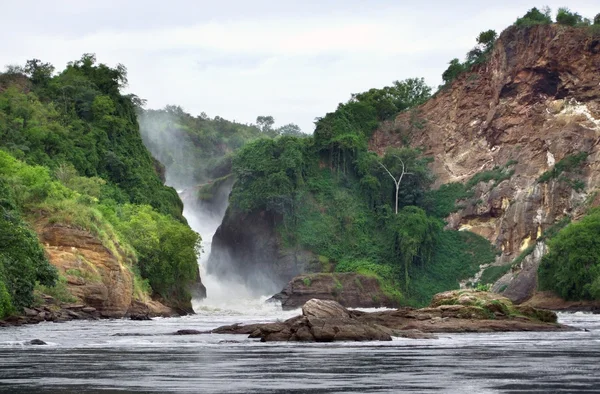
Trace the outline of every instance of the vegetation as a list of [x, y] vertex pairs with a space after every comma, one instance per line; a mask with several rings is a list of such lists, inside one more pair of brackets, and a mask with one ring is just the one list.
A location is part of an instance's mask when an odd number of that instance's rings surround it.
[[552, 24], [551, 9], [548, 7], [544, 7], [541, 11], [534, 7], [527, 12], [524, 16], [517, 19], [515, 25], [520, 27], [547, 24]]
[[552, 169], [545, 172], [538, 178], [538, 183], [544, 183], [557, 178], [565, 172], [573, 172], [579, 169], [579, 168], [587, 159], [588, 153], [584, 152], [580, 152], [572, 155], [565, 156], [563, 159], [556, 163]]
[[480, 33], [476, 40], [477, 44], [474, 48], [467, 53], [465, 62], [463, 63], [457, 58], [451, 60], [448, 67], [441, 76], [444, 83], [440, 88], [446, 87], [461, 74], [472, 69], [472, 67], [485, 62], [492, 50], [498, 34], [493, 30], [488, 30]]
[[12, 66], [0, 75], [0, 235], [0, 317], [32, 305], [34, 288], [49, 293], [65, 290], [65, 283], [57, 282], [57, 271], [48, 263], [38, 239], [26, 223], [38, 222], [61, 223], [85, 229], [95, 235], [133, 272], [139, 272], [135, 279], [139, 291], [151, 292], [169, 302], [178, 303], [190, 299], [185, 287], [196, 279], [197, 271], [198, 235], [187, 226], [181, 214], [182, 204], [174, 189], [163, 186], [160, 176], [162, 169], [144, 147], [139, 133], [135, 110], [142, 100], [132, 95], [124, 96], [119, 91], [127, 83], [125, 67], [118, 65], [115, 69], [96, 62], [94, 55], [85, 54], [80, 60], [69, 63], [65, 70], [55, 75], [53, 65], [36, 60], [28, 61], [25, 67]]
[[[367, 141], [377, 123], [395, 115], [399, 108], [406, 110], [422, 102], [429, 93], [422, 85], [422, 79], [394, 83], [393, 87], [353, 95], [349, 102], [338, 106], [337, 110], [318, 120], [314, 137], [302, 138], [283, 136], [273, 139], [258, 139], [242, 147], [233, 159], [233, 172], [237, 180], [230, 196], [230, 211], [241, 213], [263, 211], [272, 217], [285, 247], [309, 250], [334, 266], [335, 272], [356, 272], [378, 278], [386, 296], [406, 304], [425, 305], [435, 292], [459, 287], [459, 279], [474, 274], [482, 263], [489, 263], [495, 256], [494, 248], [484, 239], [468, 232], [442, 231], [443, 223], [439, 217], [427, 213], [447, 210], [448, 199], [428, 192], [433, 179], [427, 167], [430, 158], [423, 157], [420, 151], [411, 148], [391, 149], [381, 158], [367, 150]], [[396, 182], [403, 169], [405, 173], [401, 181]]]
[[233, 152], [248, 142], [260, 138], [271, 138], [281, 135], [305, 136], [296, 125], [290, 124], [277, 128], [273, 128], [274, 119], [270, 116], [258, 116], [256, 125], [247, 125], [229, 121], [217, 116], [211, 119], [204, 112], [199, 116], [195, 117], [187, 113], [179, 106], [168, 106], [161, 110], [145, 110], [141, 108], [137, 109], [140, 120], [140, 130], [144, 143], [156, 158], [168, 169], [170, 174], [177, 174], [177, 178], [169, 179], [169, 183], [177, 187], [184, 187], [208, 182], [214, 179], [230, 175]]
[[49, 286], [53, 286], [58, 278], [56, 270], [48, 262], [35, 234], [21, 218], [7, 183], [0, 178], [0, 319], [33, 303], [33, 292], [36, 282]]
[[540, 288], [544, 290], [553, 290], [562, 297], [568, 300], [600, 299], [600, 248], [598, 236], [600, 229], [600, 210], [596, 208], [590, 211], [590, 213], [578, 222], [569, 224], [548, 242], [549, 252], [543, 258], [538, 272]]
[[490, 266], [484, 270], [480, 279], [478, 282], [478, 285], [486, 285], [493, 284], [510, 270], [512, 266], [511, 264], [502, 265], [498, 266], [494, 265]]

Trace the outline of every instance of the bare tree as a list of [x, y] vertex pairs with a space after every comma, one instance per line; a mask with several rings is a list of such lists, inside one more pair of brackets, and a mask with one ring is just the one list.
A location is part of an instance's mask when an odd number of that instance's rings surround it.
[[380, 161], [378, 161], [379, 165], [387, 172], [394, 182], [396, 187], [395, 202], [395, 214], [398, 214], [398, 208], [399, 188], [402, 180], [405, 175], [415, 175], [410, 172], [406, 172], [406, 168], [403, 160], [399, 156], [394, 156], [400, 161], [401, 167], [401, 172], [397, 180], [384, 164]]

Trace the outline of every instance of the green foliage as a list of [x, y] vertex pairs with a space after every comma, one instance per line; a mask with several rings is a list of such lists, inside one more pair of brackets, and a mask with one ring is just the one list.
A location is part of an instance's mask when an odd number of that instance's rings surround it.
[[595, 209], [578, 222], [569, 224], [548, 242], [549, 251], [543, 258], [538, 273], [540, 289], [552, 290], [567, 300], [600, 299], [600, 239], [598, 235], [600, 231], [600, 210]]
[[467, 53], [465, 62], [462, 64], [458, 58], [453, 59], [449, 62], [449, 66], [442, 75], [442, 79], [445, 83], [440, 88], [449, 86], [457, 77], [463, 73], [471, 70], [473, 66], [483, 63], [488, 60], [487, 59], [492, 50], [497, 38], [497, 33], [493, 30], [488, 30], [480, 33], [476, 40], [477, 41], [477, 45]]
[[[52, 292], [52, 279], [56, 274], [46, 260], [37, 239], [20, 220], [19, 211], [29, 220], [46, 220], [50, 223], [68, 224], [90, 231], [130, 269], [136, 272], [138, 263], [141, 275], [134, 275], [135, 294], [142, 297], [154, 287], [155, 294], [176, 303], [190, 299], [186, 287], [195, 280], [197, 273], [198, 236], [187, 226], [181, 214], [182, 204], [175, 190], [164, 186], [159, 176], [165, 169], [149, 155], [140, 137], [135, 109], [144, 102], [133, 95], [122, 95], [120, 91], [127, 83], [127, 71], [121, 64], [113, 68], [97, 63], [94, 55], [86, 54], [79, 60], [68, 64], [65, 70], [55, 75], [52, 65], [33, 59], [24, 68], [12, 67], [10, 76], [0, 75], [4, 84], [0, 94], [0, 184], [11, 190], [10, 199], [0, 192], [2, 201], [10, 201], [10, 208], [3, 208], [2, 226], [8, 228], [0, 235], [12, 243], [8, 251], [0, 253], [0, 304], [5, 305], [6, 293], [10, 296], [10, 304], [17, 309], [31, 304], [33, 286], [36, 280]], [[24, 73], [29, 79], [28, 84], [18, 83], [17, 73]], [[151, 222], [141, 224], [138, 219], [146, 214]], [[18, 269], [20, 273], [17, 286], [14, 272]], [[158, 241], [144, 245], [140, 239]], [[140, 224], [139, 230], [132, 227], [132, 223]]]
[[556, 23], [569, 26], [575, 26], [583, 23], [583, 17], [577, 13], [570, 11], [567, 7], [562, 7], [558, 9], [556, 19]]
[[23, 307], [30, 306], [33, 301], [33, 292], [36, 281], [52, 286], [57, 278], [57, 272], [48, 262], [36, 235], [22, 219], [16, 209], [17, 207], [7, 183], [0, 177], [0, 313], [0, 319], [13, 311], [20, 311]]
[[463, 184], [457, 182], [441, 185], [437, 190], [429, 190], [424, 197], [424, 205], [428, 213], [439, 218], [445, 218], [452, 213], [457, 211], [460, 207], [456, 205], [456, 201], [470, 197], [472, 193], [469, 192]]
[[36, 59], [28, 61], [24, 71], [30, 78], [32, 90], [28, 92], [17, 85], [8, 88], [0, 93], [0, 138], [0, 145], [16, 157], [29, 163], [44, 166], [54, 171], [62, 165], [71, 165], [81, 176], [102, 178], [107, 185], [104, 190], [119, 202], [128, 202], [151, 205], [159, 211], [181, 220], [182, 205], [175, 191], [164, 186], [156, 173], [153, 159], [145, 148], [140, 137], [135, 112], [135, 97], [122, 95], [119, 89], [127, 84], [126, 69], [120, 64], [114, 69], [102, 64], [97, 64], [94, 55], [86, 54], [79, 60], [71, 63], [59, 74], [53, 76], [53, 67]]
[[67, 285], [67, 281], [65, 277], [61, 275], [56, 281], [53, 285], [49, 285], [38, 283], [36, 284], [35, 289], [37, 292], [48, 295], [54, 298], [57, 302], [62, 303], [69, 303], [74, 302], [77, 300], [69, 291]]
[[547, 6], [541, 11], [534, 7], [527, 12], [523, 17], [518, 18], [515, 24], [516, 26], [523, 27], [544, 24], [552, 24], [551, 11]]
[[481, 182], [488, 183], [486, 182], [494, 181], [493, 186], [494, 187], [501, 183], [503, 181], [511, 178], [514, 173], [514, 170], [508, 169], [509, 165], [501, 167], [496, 166], [491, 170], [482, 171], [476, 174], [466, 183], [465, 188], [470, 189], [475, 186]]
[[512, 264], [508, 264], [504, 265], [499, 266], [495, 265], [490, 266], [484, 270], [480, 279], [477, 285], [489, 285], [494, 283], [511, 269]]
[[599, 13], [594, 17], [593, 24], [596, 25], [600, 25], [600, 13]]
[[330, 167], [347, 173], [351, 164], [357, 157], [357, 152], [365, 150], [368, 139], [381, 121], [391, 118], [399, 112], [415, 107], [425, 102], [430, 96], [431, 90], [425, 83], [423, 78], [412, 78], [400, 82], [396, 81], [390, 86], [352, 95], [350, 101], [344, 104], [339, 104], [337, 110], [317, 120], [314, 141], [317, 148], [328, 155]]
[[445, 84], [449, 84], [465, 71], [466, 71], [465, 65], [461, 63], [458, 58], [454, 58], [449, 62], [449, 66], [442, 75], [442, 79]]
[[565, 182], [578, 192], [585, 187], [584, 183], [578, 180], [574, 180], [562, 175], [565, 172], [574, 172], [580, 168], [587, 159], [588, 155], [586, 152], [581, 152], [566, 156], [564, 158], [554, 165], [552, 169], [545, 172], [536, 180], [540, 183], [544, 183], [554, 179]]
[[186, 290], [197, 278], [197, 259], [200, 248], [200, 236], [187, 226], [155, 211], [149, 206], [126, 204], [114, 212], [107, 212], [108, 217], [125, 240], [135, 249], [138, 259], [138, 268], [142, 277], [147, 279], [152, 289], [164, 299], [171, 300], [184, 300], [190, 297]]
[[310, 277], [305, 277], [303, 280], [303, 282], [304, 286], [309, 287], [310, 287], [311, 283], [311, 281]]
[[308, 139], [302, 139], [295, 137], [286, 136], [275, 139], [260, 139], [244, 146], [235, 157], [233, 163], [233, 172], [237, 178], [236, 186], [232, 192], [230, 199], [232, 206], [241, 211], [246, 212], [257, 210], [267, 210], [279, 213], [293, 209], [294, 200], [293, 195], [296, 189], [303, 184], [306, 169], [304, 165]]
[[430, 264], [423, 266], [413, 266], [411, 274], [411, 293], [410, 303], [415, 306], [427, 305], [434, 294], [453, 289], [459, 289], [459, 280], [470, 277], [478, 273], [480, 264], [489, 264], [495, 260], [497, 250], [483, 237], [467, 231], [441, 231]]

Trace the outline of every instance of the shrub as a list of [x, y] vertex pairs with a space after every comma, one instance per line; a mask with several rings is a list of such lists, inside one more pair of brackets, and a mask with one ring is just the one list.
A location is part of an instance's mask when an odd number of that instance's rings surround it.
[[515, 23], [516, 26], [530, 26], [542, 24], [552, 24], [551, 11], [547, 6], [541, 11], [534, 7], [527, 12], [523, 17], [517, 19]]
[[578, 222], [569, 224], [548, 242], [549, 251], [543, 258], [538, 272], [540, 288], [554, 291], [567, 300], [600, 299], [600, 248], [598, 236], [600, 232], [600, 210], [595, 209]]
[[569, 26], [575, 26], [583, 22], [582, 16], [577, 13], [571, 12], [567, 7], [562, 7], [558, 9], [556, 19], [556, 23]]

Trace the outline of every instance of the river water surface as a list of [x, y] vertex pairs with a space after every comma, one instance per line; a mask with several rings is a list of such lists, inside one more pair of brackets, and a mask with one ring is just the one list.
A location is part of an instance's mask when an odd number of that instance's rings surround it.
[[[240, 393], [445, 392], [468, 393], [524, 392], [600, 392], [600, 316], [587, 314], [560, 314], [560, 321], [589, 331], [545, 333], [441, 334], [438, 340], [395, 339], [391, 342], [335, 343], [328, 344], [262, 343], [244, 336], [208, 334], [189, 336], [168, 335], [180, 329], [208, 330], [224, 324], [269, 321], [290, 317], [299, 311], [285, 312], [257, 301], [239, 307], [244, 312], [199, 306], [195, 316], [145, 321], [114, 320], [49, 323], [0, 329], [0, 392], [97, 392], [101, 391], [218, 393], [223, 392]], [[40, 339], [48, 343], [45, 347], [25, 344], [31, 339]]]

